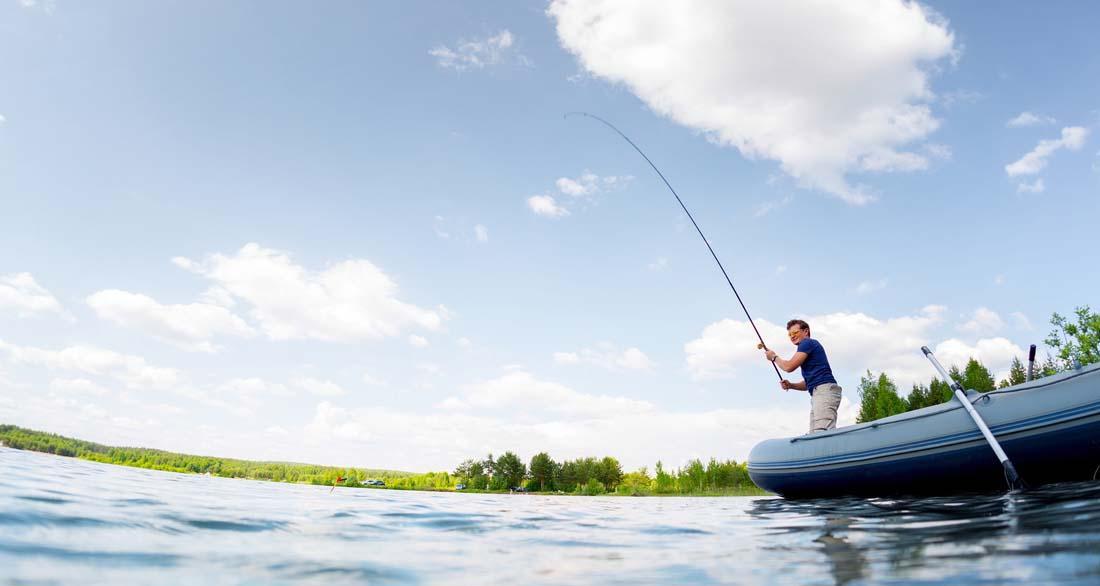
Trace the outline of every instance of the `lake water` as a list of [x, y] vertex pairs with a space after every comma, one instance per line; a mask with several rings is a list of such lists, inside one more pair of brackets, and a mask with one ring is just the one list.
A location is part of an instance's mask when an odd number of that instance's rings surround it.
[[211, 584], [636, 584], [640, 583], [823, 584], [875, 583], [1100, 584], [1100, 483], [1073, 483], [1015, 495], [903, 500], [834, 499], [796, 502], [767, 497], [683, 498], [582, 497], [409, 492], [303, 486], [149, 471], [0, 448], [0, 584], [166, 583]]

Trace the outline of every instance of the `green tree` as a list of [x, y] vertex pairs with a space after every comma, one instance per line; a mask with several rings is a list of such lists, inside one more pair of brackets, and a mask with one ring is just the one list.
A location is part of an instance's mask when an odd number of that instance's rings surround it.
[[1073, 368], [1076, 362], [1085, 365], [1100, 362], [1100, 314], [1093, 313], [1087, 305], [1075, 308], [1076, 323], [1070, 321], [1056, 312], [1052, 315], [1051, 324], [1056, 327], [1050, 333], [1045, 341], [1048, 346], [1056, 350], [1063, 370]]
[[526, 467], [517, 455], [508, 451], [496, 460], [493, 479], [495, 480], [499, 477], [503, 480], [504, 484], [503, 488], [511, 488], [520, 487], [526, 473]]
[[613, 491], [621, 481], [623, 477], [623, 472], [620, 464], [616, 458], [608, 456], [599, 461], [595, 476], [605, 487], [609, 491]]
[[862, 377], [860, 383], [858, 391], [861, 399], [861, 407], [857, 419], [857, 423], [869, 422], [896, 414], [906, 412], [906, 403], [899, 396], [895, 385], [884, 372], [876, 377], [868, 370], [866, 376]]
[[950, 402], [954, 397], [954, 392], [948, 382], [939, 380], [938, 378], [933, 378], [929, 385], [929, 394], [930, 400], [932, 405]]
[[591, 478], [582, 486], [578, 487], [578, 492], [585, 495], [592, 496], [604, 494], [606, 491], [605, 486], [595, 478]]
[[655, 468], [656, 473], [655, 484], [656, 484], [655, 489], [658, 494], [665, 494], [674, 493], [676, 490], [676, 479], [674, 477], [664, 470], [662, 463], [658, 461]]
[[1026, 382], [1026, 371], [1022, 363], [1018, 357], [1014, 357], [1010, 367], [1009, 376], [1000, 382], [998, 386], [1000, 388], [1005, 388]]
[[649, 494], [652, 489], [653, 480], [648, 474], [647, 467], [641, 467], [638, 471], [625, 474], [616, 491], [619, 494], [635, 496], [641, 496]]
[[683, 469], [679, 470], [677, 476], [678, 488], [681, 493], [689, 493], [706, 490], [706, 471], [700, 460], [696, 459], [691, 459]]
[[914, 383], [910, 392], [906, 399], [906, 411], [910, 411], [923, 408], [935, 404], [931, 402], [932, 398], [928, 386]]
[[472, 459], [467, 459], [460, 463], [454, 470], [454, 476], [458, 478], [463, 482], [468, 483], [475, 475], [475, 467], [480, 472], [483, 468], [480, 461]]
[[1037, 365], [1036, 370], [1035, 377], [1040, 378], [1057, 374], [1060, 370], [1058, 364], [1054, 359], [1054, 358], [1048, 355], [1045, 361], [1041, 365]]
[[582, 483], [579, 477], [579, 471], [576, 462], [572, 461], [566, 461], [561, 464], [558, 473], [558, 477], [557, 481], [558, 489], [567, 492], [574, 492], [578, 484]]
[[551, 457], [545, 452], [541, 452], [532, 457], [529, 466], [529, 472], [531, 479], [539, 491], [554, 490], [554, 481], [557, 470], [557, 465]]
[[994, 379], [989, 370], [980, 362], [970, 357], [962, 373], [962, 379], [959, 381], [965, 389], [970, 389], [981, 392], [988, 392], [994, 390], [996, 387]]

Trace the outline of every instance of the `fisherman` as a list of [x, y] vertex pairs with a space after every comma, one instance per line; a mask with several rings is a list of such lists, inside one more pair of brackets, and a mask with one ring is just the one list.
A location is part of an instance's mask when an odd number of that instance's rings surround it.
[[765, 357], [779, 368], [789, 373], [800, 367], [804, 380], [797, 382], [782, 379], [780, 385], [784, 390], [795, 389], [809, 392], [811, 397], [810, 434], [836, 428], [837, 412], [843, 390], [837, 383], [833, 375], [824, 349], [821, 343], [811, 337], [809, 323], [799, 319], [792, 319], [786, 324], [791, 343], [798, 348], [790, 359], [782, 359], [772, 350], [766, 348]]

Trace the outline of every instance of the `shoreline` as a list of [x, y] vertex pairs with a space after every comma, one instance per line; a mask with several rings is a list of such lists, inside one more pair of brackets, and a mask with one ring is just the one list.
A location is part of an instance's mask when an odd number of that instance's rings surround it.
[[481, 494], [503, 494], [541, 496], [696, 497], [749, 496], [769, 496], [773, 494], [754, 486], [739, 486], [677, 492], [662, 492], [639, 486], [626, 486], [599, 494], [557, 491], [498, 490], [467, 488], [456, 490], [457, 478], [447, 472], [418, 473], [390, 470], [327, 466], [295, 463], [257, 461], [186, 454], [153, 449], [109, 446], [35, 430], [0, 424], [0, 447], [80, 459], [87, 461], [142, 469], [299, 485], [327, 486], [340, 488]]

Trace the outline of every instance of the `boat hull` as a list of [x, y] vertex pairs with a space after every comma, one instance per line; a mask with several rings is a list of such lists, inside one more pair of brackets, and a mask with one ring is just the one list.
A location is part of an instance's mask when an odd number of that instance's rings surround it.
[[[768, 440], [755, 446], [747, 463], [750, 477], [760, 487], [788, 498], [949, 494], [1004, 490], [1007, 486], [1000, 462], [957, 400], [872, 422], [806, 436]], [[989, 426], [1025, 482], [1033, 486], [1055, 482], [1095, 479], [1100, 471], [1100, 366], [1050, 377], [983, 395], [970, 395], [975, 408]]]

